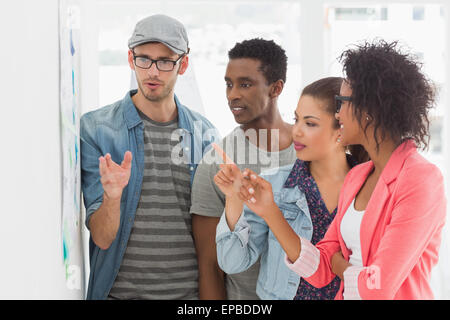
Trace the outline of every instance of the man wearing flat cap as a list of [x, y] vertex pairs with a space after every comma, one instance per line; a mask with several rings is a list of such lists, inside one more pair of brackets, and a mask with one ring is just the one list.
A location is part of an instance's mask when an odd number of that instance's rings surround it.
[[90, 232], [90, 274], [87, 299], [198, 299], [198, 268], [189, 211], [191, 186], [198, 162], [209, 148], [211, 143], [219, 138], [217, 130], [206, 118], [182, 105], [174, 93], [174, 88], [177, 77], [185, 72], [188, 66], [189, 43], [185, 28], [179, 21], [164, 15], [153, 15], [138, 22], [128, 44], [128, 63], [135, 72], [138, 89], [129, 91], [122, 100], [83, 115], [81, 119], [81, 169], [83, 197], [86, 209], [86, 225]]

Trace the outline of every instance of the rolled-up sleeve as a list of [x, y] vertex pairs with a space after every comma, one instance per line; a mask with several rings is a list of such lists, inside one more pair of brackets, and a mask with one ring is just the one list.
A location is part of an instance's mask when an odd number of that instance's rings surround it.
[[246, 247], [248, 243], [250, 230], [250, 226], [242, 214], [235, 226], [235, 230], [231, 231], [226, 220], [226, 216], [224, 211], [221, 217], [218, 225], [216, 231], [217, 239], [221, 239], [230, 235], [233, 234], [235, 235], [241, 244], [241, 247]]
[[224, 211], [217, 226], [216, 233], [217, 255], [219, 267], [228, 274], [243, 272], [252, 266], [257, 260], [260, 255], [268, 236], [268, 227], [264, 220], [255, 214], [244, 205], [244, 210], [236, 224], [234, 230], [231, 231], [226, 220], [225, 212]]
[[291, 262], [285, 253], [285, 262], [287, 267], [302, 277], [307, 278], [313, 275], [317, 270], [319, 266], [320, 260], [320, 251], [309, 241], [301, 237], [300, 236], [301, 244], [301, 251], [299, 256], [295, 262]]
[[337, 226], [336, 219], [334, 219], [327, 231], [323, 239], [315, 246], [312, 243], [305, 239], [300, 237], [301, 241], [301, 251], [298, 259], [294, 262], [289, 261], [285, 256], [285, 262], [288, 267], [299, 275], [316, 288], [321, 288], [329, 284], [336, 276], [332, 271], [331, 266], [331, 259], [332, 255], [340, 250], [340, 246], [337, 236]]

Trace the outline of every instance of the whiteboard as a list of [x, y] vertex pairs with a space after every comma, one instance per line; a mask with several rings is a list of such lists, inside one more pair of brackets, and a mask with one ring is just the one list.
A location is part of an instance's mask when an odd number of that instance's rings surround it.
[[61, 0], [60, 5], [60, 28], [59, 32], [60, 46], [60, 105], [61, 127], [62, 175], [62, 192], [61, 233], [62, 249], [61, 256], [65, 271], [65, 279], [67, 288], [71, 290], [82, 290], [84, 280], [82, 276], [82, 269], [84, 265], [82, 253], [82, 242], [81, 229], [83, 225], [81, 217], [81, 187], [80, 164], [80, 87], [79, 83], [80, 69], [80, 7], [77, 1]]

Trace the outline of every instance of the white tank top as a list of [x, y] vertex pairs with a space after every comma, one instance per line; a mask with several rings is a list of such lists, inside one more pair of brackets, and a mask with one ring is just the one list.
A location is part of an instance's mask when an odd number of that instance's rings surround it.
[[363, 266], [362, 259], [361, 251], [360, 232], [361, 221], [365, 211], [357, 211], [354, 207], [355, 200], [354, 198], [351, 204], [345, 213], [341, 222], [340, 230], [343, 239], [347, 248], [351, 250], [351, 254], [349, 258], [349, 264], [356, 266]]

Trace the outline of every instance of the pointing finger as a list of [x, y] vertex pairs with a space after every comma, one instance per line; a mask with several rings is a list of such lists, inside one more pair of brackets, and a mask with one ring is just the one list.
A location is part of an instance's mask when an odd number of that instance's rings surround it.
[[222, 148], [215, 143], [211, 143], [212, 146], [221, 157], [224, 163], [227, 164], [235, 164], [232, 159], [228, 156]]

